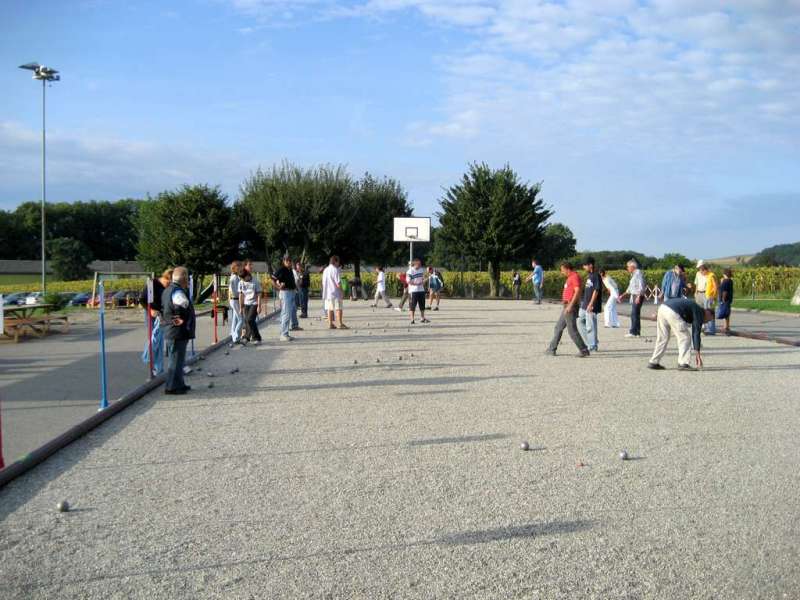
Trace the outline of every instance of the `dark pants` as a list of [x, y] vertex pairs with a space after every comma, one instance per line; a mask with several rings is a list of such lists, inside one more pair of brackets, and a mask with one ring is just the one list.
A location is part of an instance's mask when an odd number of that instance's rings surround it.
[[301, 313], [301, 317], [306, 318], [308, 314], [309, 290], [308, 288], [300, 288], [298, 291], [298, 306]]
[[188, 340], [167, 340], [168, 364], [165, 387], [166, 391], [178, 391], [186, 387], [183, 371]]
[[631, 321], [629, 333], [637, 336], [641, 334], [641, 312], [643, 304], [640, 300], [640, 298], [635, 298], [631, 308]]
[[257, 304], [245, 305], [245, 333], [244, 338], [250, 341], [261, 341], [261, 338], [257, 323], [258, 315], [258, 309]]
[[519, 300], [521, 297], [520, 289], [520, 285], [516, 284], [515, 283], [512, 287], [512, 298], [515, 300]]
[[548, 349], [553, 352], [557, 350], [565, 328], [567, 329], [569, 336], [581, 352], [588, 352], [588, 349], [578, 331], [577, 324], [577, 307], [567, 313], [565, 306], [557, 322], [554, 330], [554, 334]]
[[410, 311], [413, 312], [418, 308], [423, 316], [424, 317], [426, 299], [426, 295], [424, 291], [420, 292], [411, 292], [410, 305]]

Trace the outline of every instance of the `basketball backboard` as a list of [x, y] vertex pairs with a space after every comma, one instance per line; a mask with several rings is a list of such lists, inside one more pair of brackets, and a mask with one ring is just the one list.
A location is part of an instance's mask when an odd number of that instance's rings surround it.
[[410, 217], [406, 218], [394, 218], [394, 242], [430, 242], [430, 232], [431, 226], [429, 217]]

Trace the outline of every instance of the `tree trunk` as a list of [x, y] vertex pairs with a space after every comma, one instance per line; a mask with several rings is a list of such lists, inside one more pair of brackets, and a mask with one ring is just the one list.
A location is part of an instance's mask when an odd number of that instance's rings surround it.
[[354, 273], [354, 277], [360, 278], [360, 258], [355, 258], [353, 261]]
[[495, 261], [489, 260], [487, 263], [488, 273], [489, 271], [490, 297], [494, 298], [498, 297], [499, 293], [500, 271]]

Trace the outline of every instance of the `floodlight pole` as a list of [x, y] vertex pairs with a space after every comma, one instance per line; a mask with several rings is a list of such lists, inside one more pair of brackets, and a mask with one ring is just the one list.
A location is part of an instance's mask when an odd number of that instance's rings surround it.
[[46, 215], [45, 211], [46, 205], [46, 87], [48, 82], [59, 81], [60, 77], [57, 70], [35, 63], [26, 63], [18, 68], [34, 72], [33, 78], [42, 82], [42, 140], [41, 195], [41, 286], [43, 296], [46, 292]]
[[43, 77], [42, 82], [42, 158], [41, 181], [41, 281], [42, 295], [46, 295], [46, 213], [45, 209], [46, 201], [46, 84], [47, 80]]

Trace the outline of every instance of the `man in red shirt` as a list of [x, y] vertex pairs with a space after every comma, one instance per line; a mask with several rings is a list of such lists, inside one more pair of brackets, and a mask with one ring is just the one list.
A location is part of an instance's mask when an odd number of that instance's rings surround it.
[[546, 352], [550, 356], [556, 356], [557, 349], [565, 328], [579, 350], [579, 358], [588, 357], [590, 353], [577, 328], [577, 320], [581, 287], [581, 279], [569, 262], [563, 262], [560, 268], [561, 272], [566, 278], [562, 296], [563, 309], [554, 331], [554, 335]]

